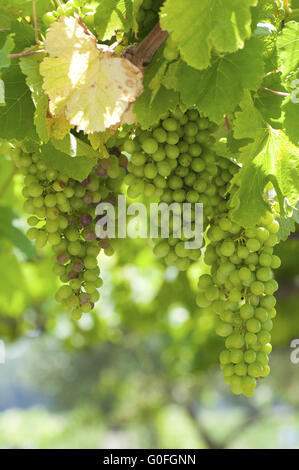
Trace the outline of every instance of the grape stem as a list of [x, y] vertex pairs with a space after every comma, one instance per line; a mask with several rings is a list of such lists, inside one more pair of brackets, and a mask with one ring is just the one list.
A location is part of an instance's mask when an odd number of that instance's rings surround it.
[[60, 7], [63, 12], [64, 12], [64, 9], [60, 1], [61, 0], [56, 0], [56, 4], [57, 2], [59, 9]]
[[8, 54], [7, 58], [11, 59], [23, 57], [33, 55], [40, 53], [44, 53], [47, 51], [43, 50], [39, 50], [33, 51], [28, 52], [28, 50], [20, 53], [14, 54]]
[[36, 0], [33, 0], [32, 4], [33, 18], [35, 34], [35, 38], [36, 44], [38, 44], [39, 46], [40, 43], [38, 35], [37, 14], [36, 16]]
[[269, 72], [264, 75], [264, 78], [269, 76], [275, 73], [277, 73], [281, 72], [281, 68], [280, 67], [275, 70]]
[[166, 40], [168, 36], [168, 32], [162, 30], [159, 23], [152, 29], [152, 30], [131, 52], [131, 57], [128, 57], [131, 62], [135, 65], [141, 68], [145, 65], [148, 65], [152, 60], [154, 55], [162, 44]]
[[286, 96], [290, 96], [290, 93], [286, 93], [277, 91], [275, 91], [266, 87], [260, 87], [260, 89], [261, 89], [268, 92], [272, 93], [276, 95], [288, 97]]
[[231, 130], [231, 128], [229, 120], [227, 114], [225, 117], [225, 121], [226, 127], [229, 133]]

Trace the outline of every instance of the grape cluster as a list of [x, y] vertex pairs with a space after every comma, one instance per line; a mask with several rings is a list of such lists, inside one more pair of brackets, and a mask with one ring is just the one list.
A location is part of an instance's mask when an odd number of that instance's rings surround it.
[[167, 62], [171, 62], [179, 58], [180, 55], [179, 50], [176, 44], [172, 39], [171, 36], [168, 36], [167, 40], [166, 40], [164, 49], [163, 50], [163, 56], [164, 58]]
[[36, 248], [43, 248], [47, 243], [51, 244], [56, 257], [56, 262], [53, 269], [63, 283], [56, 295], [56, 300], [62, 303], [62, 310], [67, 311], [72, 311], [74, 318], [80, 318], [82, 312], [89, 312], [100, 297], [97, 289], [103, 285], [97, 261], [97, 256], [102, 248], [107, 255], [113, 254], [113, 247], [108, 239], [97, 239], [95, 225], [98, 220], [95, 214], [95, 208], [100, 201], [107, 200], [113, 203], [121, 182], [125, 173], [126, 159], [111, 155], [109, 159], [99, 161], [85, 181], [79, 182], [48, 167], [40, 157], [38, 153], [26, 153], [22, 151], [15, 160], [16, 165], [24, 176], [24, 183], [23, 194], [26, 199], [24, 206], [25, 212], [31, 214], [28, 219], [29, 229], [27, 233], [28, 238], [35, 241]]
[[85, 24], [89, 27], [93, 27], [94, 23], [95, 6], [86, 4], [83, 0], [68, 0], [64, 5], [63, 3], [62, 9], [60, 6], [55, 10], [45, 13], [42, 18], [43, 23], [47, 28], [53, 23], [58, 20], [59, 16], [72, 16], [76, 14], [80, 15]]
[[143, 39], [159, 21], [159, 9], [163, 2], [163, 0], [143, 0], [143, 1], [139, 9], [137, 14], [138, 30], [139, 31], [138, 35], [140, 39]]
[[[128, 167], [129, 174], [125, 177], [125, 181], [128, 185], [128, 197], [135, 198], [141, 194], [167, 204], [178, 203], [182, 209], [184, 203], [202, 203], [204, 210], [204, 226], [208, 225], [210, 217], [226, 209], [225, 193], [227, 184], [235, 173], [238, 167], [226, 159], [217, 157], [211, 148], [215, 140], [212, 134], [215, 130], [215, 125], [205, 118], [200, 116], [196, 109], [190, 109], [184, 112], [178, 107], [175, 112], [171, 112], [164, 116], [156, 126], [145, 131], [138, 129], [124, 144], [124, 151], [131, 155]], [[174, 235], [173, 217], [169, 220], [172, 227], [171, 236], [167, 239], [155, 239], [154, 253], [160, 258], [164, 258], [167, 265], [176, 267], [180, 270], [186, 270], [192, 262], [198, 260], [202, 250], [185, 248], [185, 241], [189, 239], [183, 235], [179, 238]], [[191, 211], [191, 228], [194, 229], [194, 212]]]
[[199, 293], [196, 300], [199, 307], [212, 309], [218, 316], [216, 323], [216, 333], [225, 338], [225, 350], [220, 353], [220, 364], [225, 379], [231, 386], [233, 393], [251, 396], [254, 392], [257, 379], [266, 377], [270, 372], [268, 355], [271, 351], [271, 330], [273, 325], [272, 321], [276, 314], [275, 306], [276, 300], [273, 295], [279, 286], [273, 278], [273, 269], [277, 269], [282, 261], [273, 252], [273, 248], [277, 242], [278, 223], [270, 212], [260, 221], [260, 225], [249, 229], [244, 229], [232, 220], [229, 211], [214, 218], [207, 233], [210, 243], [207, 247], [204, 258], [205, 263], [211, 266], [211, 274], [205, 274], [200, 277], [198, 283]]

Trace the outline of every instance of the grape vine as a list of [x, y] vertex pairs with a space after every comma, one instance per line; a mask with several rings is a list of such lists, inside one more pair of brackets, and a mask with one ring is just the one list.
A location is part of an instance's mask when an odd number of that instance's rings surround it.
[[188, 249], [184, 242], [192, 240], [196, 220], [194, 210], [190, 212], [190, 232], [177, 235], [175, 214], [171, 216], [169, 237], [152, 239], [153, 254], [165, 265], [185, 272], [195, 264], [202, 271], [195, 296], [198, 309], [208, 311], [215, 322], [216, 333], [224, 339], [224, 348], [219, 357], [221, 370], [233, 393], [251, 396], [258, 382], [270, 373], [271, 332], [276, 314], [274, 294], [279, 287], [273, 276], [281, 261], [275, 253], [275, 246], [289, 236], [298, 221], [299, 169], [298, 129], [299, 33], [298, 13], [293, 3], [279, 0], [246, 0], [213, 4], [208, 0], [199, 2], [175, 0], [70, 0], [66, 2], [50, 0], [3, 1], [0, 10], [0, 137], [2, 146], [7, 145], [16, 170], [23, 178], [24, 211], [27, 215], [28, 237], [39, 251], [48, 244], [52, 246], [55, 272], [61, 282], [56, 298], [64, 312], [70, 312], [75, 320], [92, 310], [100, 298], [99, 288], [103, 288], [97, 258], [100, 252], [113, 255], [117, 240], [97, 237], [95, 227], [101, 221], [96, 212], [97, 204], [107, 201], [116, 206], [117, 196], [123, 194], [148, 206], [152, 202], [178, 205], [202, 203], [203, 207], [203, 242], [200, 248]]

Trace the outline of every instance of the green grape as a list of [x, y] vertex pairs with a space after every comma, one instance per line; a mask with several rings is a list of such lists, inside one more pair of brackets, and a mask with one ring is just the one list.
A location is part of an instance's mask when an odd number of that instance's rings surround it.
[[230, 352], [230, 361], [235, 364], [240, 363], [242, 360], [243, 362], [243, 351], [240, 349], [232, 349]]
[[247, 304], [245, 304], [241, 306], [240, 311], [240, 315], [243, 320], [247, 320], [254, 316], [254, 309], [251, 305]]
[[162, 123], [162, 125], [166, 131], [176, 131], [178, 128], [178, 123], [176, 119], [172, 118], [166, 118]]
[[276, 300], [274, 296], [270, 295], [267, 295], [261, 299], [261, 306], [265, 308], [268, 311], [273, 308], [276, 304]]
[[42, 20], [43, 22], [46, 27], [48, 27], [58, 19], [53, 15], [53, 12], [47, 12], [43, 15]]
[[257, 336], [253, 333], [247, 332], [245, 335], [245, 341], [247, 345], [252, 346], [256, 344], [257, 342]]
[[272, 257], [271, 268], [273, 269], [277, 269], [279, 268], [281, 264], [281, 260], [280, 259], [277, 255], [273, 255]]
[[165, 143], [167, 139], [167, 134], [165, 130], [161, 127], [157, 128], [153, 131], [153, 138], [159, 143]]
[[257, 360], [256, 359], [257, 356], [255, 351], [251, 349], [248, 349], [244, 354], [244, 361], [249, 364], [253, 363]]
[[234, 366], [234, 371], [236, 375], [241, 377], [246, 375], [247, 371], [248, 368], [246, 363], [243, 361], [240, 362]]
[[[207, 299], [203, 292], [201, 293], [196, 296], [196, 304], [201, 308], [209, 307], [211, 305], [211, 301]], [[177, 266], [177, 263], [181, 260], [177, 260], [176, 264]], [[180, 264], [179, 265], [180, 267]]]
[[269, 331], [262, 329], [257, 335], [257, 339], [258, 343], [262, 344], [266, 344], [270, 342], [271, 340], [271, 333], [270, 335]]
[[56, 300], [59, 301], [65, 300], [67, 299], [72, 295], [73, 291], [71, 287], [66, 285], [62, 285], [58, 290], [55, 297], [56, 297]]
[[255, 318], [256, 318], [261, 322], [265, 322], [268, 318], [268, 314], [267, 310], [266, 310], [262, 307], [258, 307], [257, 309], [256, 307], [254, 314]]
[[263, 369], [260, 363], [259, 362], [255, 362], [248, 365], [248, 375], [254, 378], [261, 376]]
[[271, 266], [272, 260], [272, 259], [271, 255], [264, 253], [262, 253], [259, 257], [259, 264], [264, 267], [267, 267]]
[[243, 266], [239, 271], [239, 276], [242, 281], [247, 281], [251, 278], [251, 274], [250, 270], [246, 267]]
[[251, 318], [246, 321], [246, 327], [248, 332], [252, 333], [256, 333], [260, 331], [261, 329], [261, 323], [258, 319], [254, 318]]
[[259, 268], [256, 273], [256, 276], [258, 280], [264, 282], [269, 281], [272, 277], [272, 272], [270, 268], [266, 267], [261, 267], [263, 268]]
[[220, 250], [222, 255], [227, 257], [232, 256], [235, 250], [235, 245], [233, 241], [229, 240], [226, 240], [222, 242]]
[[156, 140], [152, 138], [148, 138], [142, 143], [142, 147], [145, 153], [152, 154], [154, 154], [158, 149], [158, 144]]
[[253, 294], [258, 296], [262, 294], [263, 294], [264, 290], [264, 284], [262, 282], [258, 281], [254, 281], [250, 286], [250, 289]]

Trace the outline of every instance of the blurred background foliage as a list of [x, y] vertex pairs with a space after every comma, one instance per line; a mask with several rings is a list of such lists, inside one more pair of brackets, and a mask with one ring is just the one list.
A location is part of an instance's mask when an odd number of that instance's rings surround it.
[[277, 296], [278, 312], [273, 331], [273, 352], [271, 356], [271, 376], [258, 386], [255, 396], [248, 399], [232, 395], [219, 373], [217, 357], [222, 348], [222, 341], [214, 332], [215, 317], [195, 305], [196, 279], [206, 268], [199, 262], [184, 275], [173, 268], [165, 268], [153, 255], [147, 240], [125, 239], [114, 257], [98, 257], [104, 280], [100, 301], [94, 310], [76, 322], [68, 314], [60, 312], [54, 296], [58, 281], [52, 270], [51, 250], [36, 251], [25, 237], [26, 223], [22, 215], [22, 182], [6, 155], [0, 155], [0, 259], [1, 271], [0, 294], [0, 337], [6, 345], [6, 362], [0, 365], [0, 448], [288, 448], [299, 447], [299, 366], [290, 362], [290, 340], [299, 337], [298, 309], [299, 305], [299, 239], [298, 232], [275, 250], [283, 262], [277, 276], [280, 286]]

